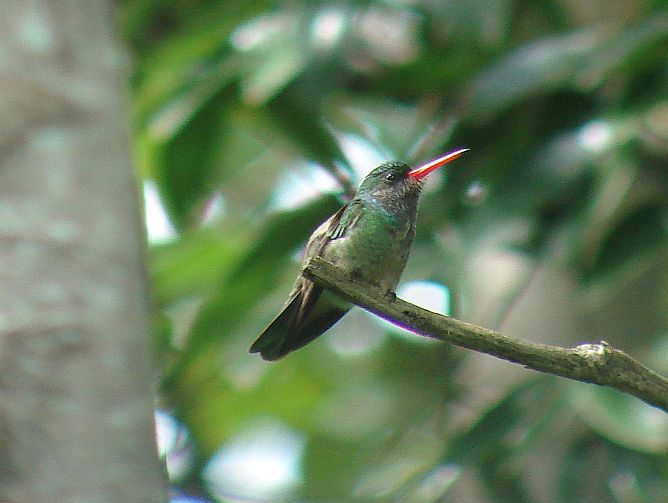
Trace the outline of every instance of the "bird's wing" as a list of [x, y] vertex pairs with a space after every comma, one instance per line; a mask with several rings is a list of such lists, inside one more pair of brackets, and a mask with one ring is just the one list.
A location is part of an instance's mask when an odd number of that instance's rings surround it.
[[[304, 259], [304, 266], [306, 266], [309, 259], [315, 256], [322, 256], [327, 244], [331, 241], [345, 237], [349, 231], [356, 223], [364, 212], [364, 205], [360, 200], [354, 199], [343, 206], [317, 229], [310, 238], [305, 248]], [[322, 293], [323, 288], [301, 276], [298, 294], [301, 299], [294, 321], [294, 326], [302, 326]]]
[[[365, 212], [365, 206], [361, 200], [353, 199], [341, 208], [317, 229], [307, 243], [304, 258], [304, 267], [311, 256], [322, 256], [327, 244], [332, 241], [346, 237]], [[313, 309], [323, 290], [320, 286], [301, 276], [301, 301], [295, 321], [295, 326], [301, 326]]]
[[339, 210], [338, 215], [340, 213], [336, 222], [332, 222], [329, 229], [329, 240], [333, 240], [346, 237], [350, 230], [355, 226], [366, 210], [364, 203], [358, 199], [354, 199]]
[[[335, 306], [324, 306], [316, 307], [323, 291], [321, 287], [300, 275], [283, 310], [265, 330], [250, 348], [250, 352], [260, 352], [264, 359], [273, 360], [280, 358], [289, 352], [303, 346], [321, 334], [337, 321], [348, 310]], [[315, 231], [306, 245], [304, 266], [312, 256], [322, 256], [328, 242], [346, 237], [366, 210], [362, 201], [354, 199], [342, 207]]]
[[363, 202], [357, 199], [354, 199], [342, 207], [326, 221], [318, 227], [309, 240], [305, 248], [304, 256], [306, 261], [310, 258], [316, 256], [322, 256], [324, 250], [326, 246], [330, 241], [342, 238], [347, 236], [349, 232], [359, 220], [366, 210]]

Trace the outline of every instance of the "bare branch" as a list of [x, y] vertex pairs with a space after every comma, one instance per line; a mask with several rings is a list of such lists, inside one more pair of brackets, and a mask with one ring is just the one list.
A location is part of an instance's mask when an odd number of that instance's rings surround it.
[[374, 287], [353, 282], [345, 272], [320, 258], [314, 257], [303, 271], [308, 278], [345, 299], [395, 324], [406, 328], [418, 334], [437, 339], [523, 365], [531, 369], [579, 381], [611, 387], [636, 397], [668, 413], [668, 380], [640, 363], [625, 353], [612, 347], [606, 342], [584, 344], [574, 348], [564, 348], [530, 342], [502, 335], [497, 332], [434, 313], [397, 298], [392, 300], [382, 291]]

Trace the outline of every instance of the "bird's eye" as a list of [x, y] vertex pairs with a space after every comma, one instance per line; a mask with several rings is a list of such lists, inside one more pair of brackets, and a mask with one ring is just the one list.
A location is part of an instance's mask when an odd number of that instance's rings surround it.
[[388, 173], [385, 178], [386, 180], [391, 182], [396, 180], [397, 179], [397, 175], [393, 173]]

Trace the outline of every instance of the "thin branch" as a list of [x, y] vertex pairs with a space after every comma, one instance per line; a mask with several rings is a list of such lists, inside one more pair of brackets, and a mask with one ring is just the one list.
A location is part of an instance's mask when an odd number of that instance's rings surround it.
[[304, 271], [305, 276], [343, 298], [395, 324], [421, 335], [442, 340], [464, 348], [470, 349], [523, 365], [531, 369], [579, 381], [611, 387], [636, 397], [668, 413], [668, 380], [640, 363], [625, 353], [612, 347], [606, 342], [580, 345], [574, 348], [564, 348], [530, 342], [506, 336], [494, 331], [463, 322], [453, 318], [434, 313], [397, 298], [391, 298], [384, 292], [375, 287], [353, 282], [345, 272], [320, 258], [316, 257], [310, 261]]

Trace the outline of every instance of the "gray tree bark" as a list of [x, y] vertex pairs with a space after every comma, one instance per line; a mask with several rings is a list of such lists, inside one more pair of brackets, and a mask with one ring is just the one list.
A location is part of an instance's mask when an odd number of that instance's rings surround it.
[[150, 304], [143, 262], [143, 233], [129, 151], [125, 100], [127, 60], [115, 38], [113, 2], [98, 0], [4, 0], [0, 2], [0, 262], [0, 502], [22, 503], [49, 502], [155, 502], [165, 500], [163, 474], [156, 453], [153, 426], [152, 360], [149, 349]]

